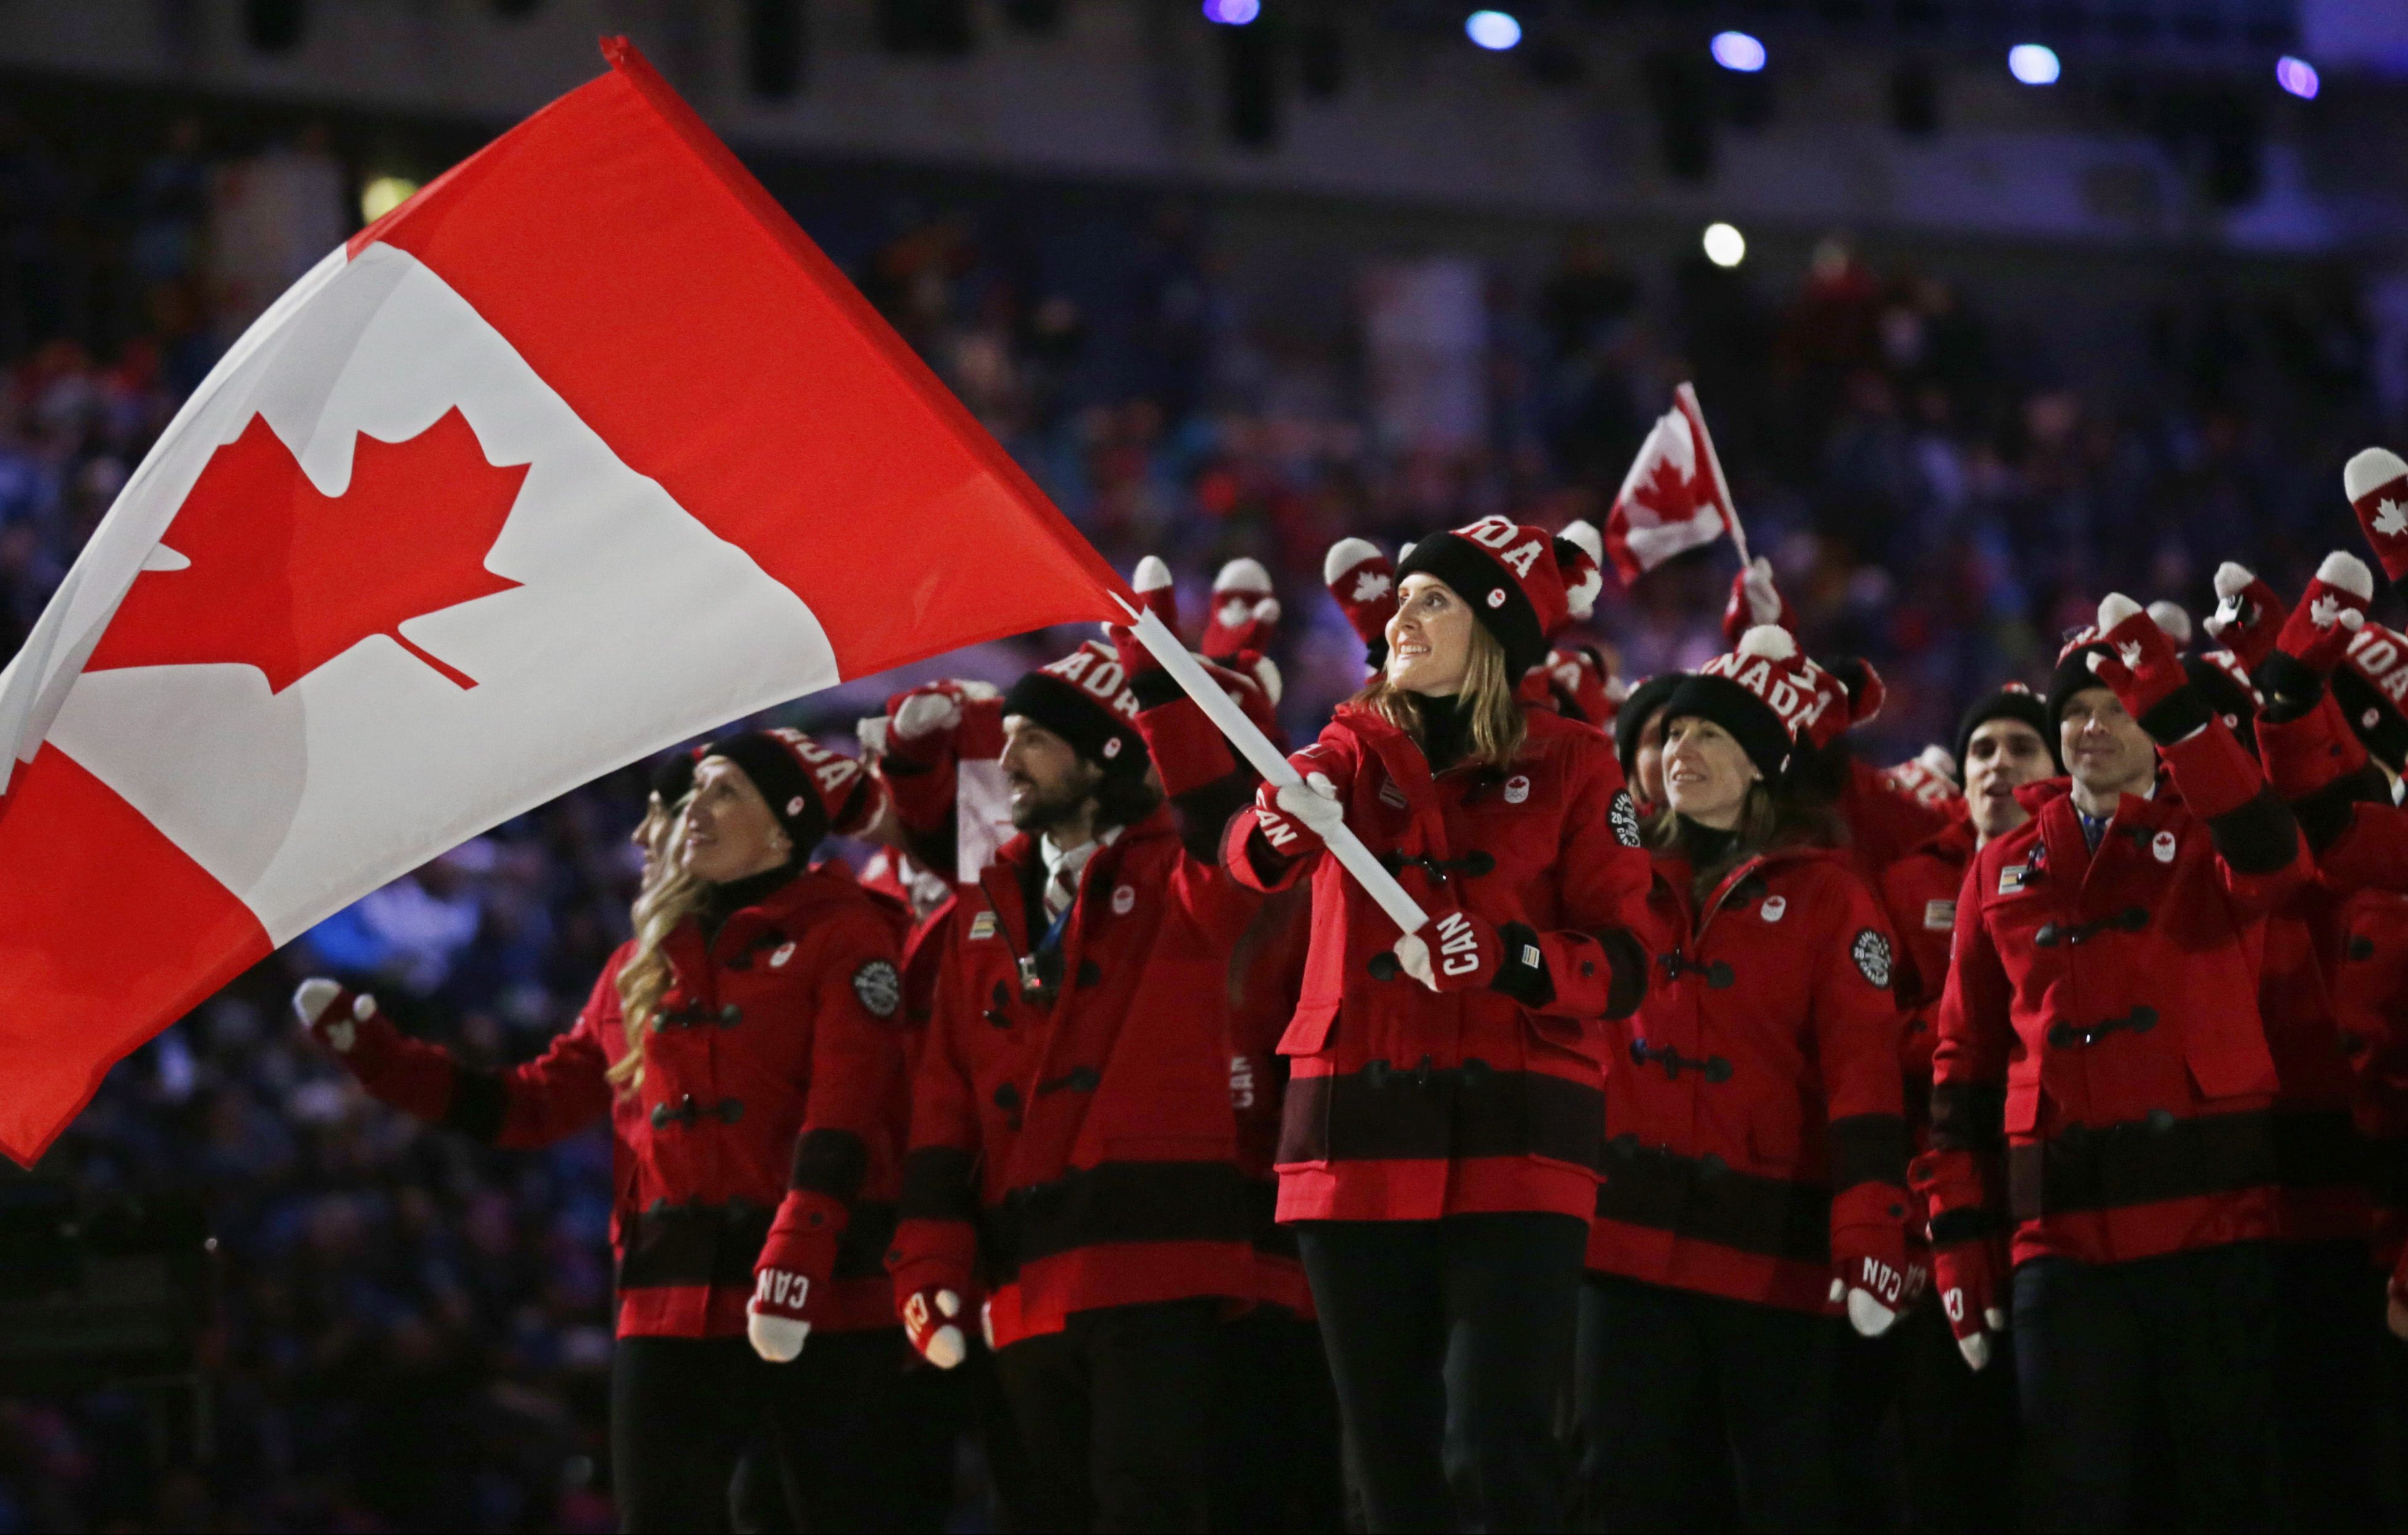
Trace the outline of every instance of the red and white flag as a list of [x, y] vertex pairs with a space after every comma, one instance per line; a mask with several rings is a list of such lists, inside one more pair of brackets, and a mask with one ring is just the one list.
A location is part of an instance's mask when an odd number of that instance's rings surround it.
[[631, 47], [608, 42], [609, 74], [553, 103], [332, 253], [259, 320], [188, 402], [114, 505], [0, 685], [0, 1150], [30, 1162], [88, 1099], [108, 1067], [277, 945], [444, 849], [615, 767], [768, 705], [960, 645], [1054, 624], [1115, 619], [1124, 584]]
[[1661, 417], [1645, 438], [1611, 509], [1603, 536], [1608, 554], [1625, 584], [1680, 552], [1709, 543], [1729, 530], [1746, 560], [1743, 537], [1693, 389], [1685, 382], [1676, 388], [1673, 409]]

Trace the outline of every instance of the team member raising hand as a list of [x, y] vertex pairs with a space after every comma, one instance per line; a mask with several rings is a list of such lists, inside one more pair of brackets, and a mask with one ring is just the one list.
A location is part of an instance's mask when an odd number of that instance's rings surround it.
[[[1307, 786], [1267, 796], [1231, 825], [1228, 863], [1240, 881], [1275, 890], [1312, 881], [1314, 924], [1302, 997], [1279, 1049], [1293, 1062], [1278, 1161], [1281, 1220], [1296, 1224], [1372, 1530], [1450, 1527], [1456, 1518], [1440, 1452], [1451, 1410], [1444, 1370], [1453, 1348], [1467, 1397], [1453, 1404], [1483, 1504], [1472, 1516], [1496, 1530], [1562, 1528], [1561, 1493], [1552, 1438], [1553, 1384], [1571, 1341], [1582, 1253], [1595, 1204], [1608, 1018], [1628, 1012], [1645, 985], [1645, 946], [1632, 934], [1647, 876], [1634, 813], [1607, 739], [1590, 727], [1517, 702], [1514, 688], [1568, 618], [1584, 610], [1598, 579], [1589, 555], [1547, 533], [1494, 517], [1418, 543], [1397, 567], [1399, 604], [1386, 624], [1382, 671], [1295, 760]], [[1432, 921], [1406, 938], [1321, 845], [1340, 820], [1389, 864]]]

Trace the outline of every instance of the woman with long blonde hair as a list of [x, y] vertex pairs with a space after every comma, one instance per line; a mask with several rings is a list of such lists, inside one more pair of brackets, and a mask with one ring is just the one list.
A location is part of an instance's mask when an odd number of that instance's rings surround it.
[[892, 1228], [905, 1104], [896, 958], [905, 915], [810, 855], [829, 831], [853, 832], [876, 817], [882, 790], [853, 762], [790, 730], [730, 735], [666, 770], [635, 839], [646, 861], [632, 938], [610, 958], [576, 1026], [536, 1061], [496, 1072], [468, 1068], [439, 1048], [403, 1037], [367, 998], [316, 979], [299, 988], [295, 1009], [377, 1098], [506, 1149], [546, 1145], [609, 1114], [614, 1134], [619, 1338], [612, 1380], [612, 1473], [623, 1527], [631, 1530], [725, 1528], [732, 1474], [746, 1445], [766, 1428], [791, 1503], [816, 1528], [935, 1527], [942, 1509], [903, 1484], [899, 1386], [905, 1350], [882, 1261]]
[[[1564, 1528], [1552, 1423], [1555, 1384], [1572, 1346], [1575, 1307], [1602, 1135], [1607, 1018], [1629, 1012], [1646, 986], [1647, 945], [1634, 933], [1650, 873], [1612, 743], [1596, 728], [1516, 701], [1516, 686], [1569, 619], [1584, 613], [1599, 580], [1591, 551], [1494, 516], [1418, 543], [1400, 563], [1383, 669], [1294, 761], [1306, 782], [1259, 796], [1253, 824], [1234, 823], [1226, 853], [1238, 880], [1271, 891], [1310, 880], [1314, 914], [1303, 994], [1279, 1048], [1292, 1062], [1278, 1158], [1280, 1220], [1296, 1227], [1372, 1530], [1455, 1527], [1456, 1514], [1440, 1458], [1451, 1407], [1473, 1464], [1477, 1526], [1500, 1531]], [[1406, 936], [1325, 850], [1341, 822], [1389, 865], [1431, 920]], [[1453, 1352], [1465, 1397], [1450, 1404], [1446, 1364]]]

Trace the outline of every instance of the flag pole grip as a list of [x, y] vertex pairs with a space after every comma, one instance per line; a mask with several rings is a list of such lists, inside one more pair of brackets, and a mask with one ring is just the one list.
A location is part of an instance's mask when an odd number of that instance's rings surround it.
[[[1283, 753], [1213, 680], [1152, 610], [1132, 607], [1115, 594], [1113, 600], [1131, 615], [1131, 628], [1139, 639], [1263, 778], [1277, 788], [1298, 783], [1301, 777]], [[1405, 934], [1415, 932], [1427, 923], [1426, 913], [1346, 824], [1341, 824], [1324, 839], [1327, 849]]]

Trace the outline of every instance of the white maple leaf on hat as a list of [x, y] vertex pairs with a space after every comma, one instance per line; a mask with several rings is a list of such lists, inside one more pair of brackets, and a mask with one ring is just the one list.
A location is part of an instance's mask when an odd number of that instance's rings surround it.
[[2315, 625], [2320, 628], [2329, 628], [2338, 621], [2343, 607], [2336, 599], [2329, 595], [2318, 598], [2310, 605], [2310, 616]]
[[2396, 536], [2408, 532], [2408, 508], [2396, 501], [2387, 498], [2380, 502], [2372, 525], [2374, 532], [2387, 536]]
[[2119, 643], [2116, 648], [2123, 664], [2128, 668], [2138, 668], [2143, 659], [2143, 646], [2139, 641]]
[[1389, 575], [1373, 570], [1367, 570], [1357, 577], [1351, 600], [1359, 603], [1370, 602], [1386, 594], [1394, 584]]

